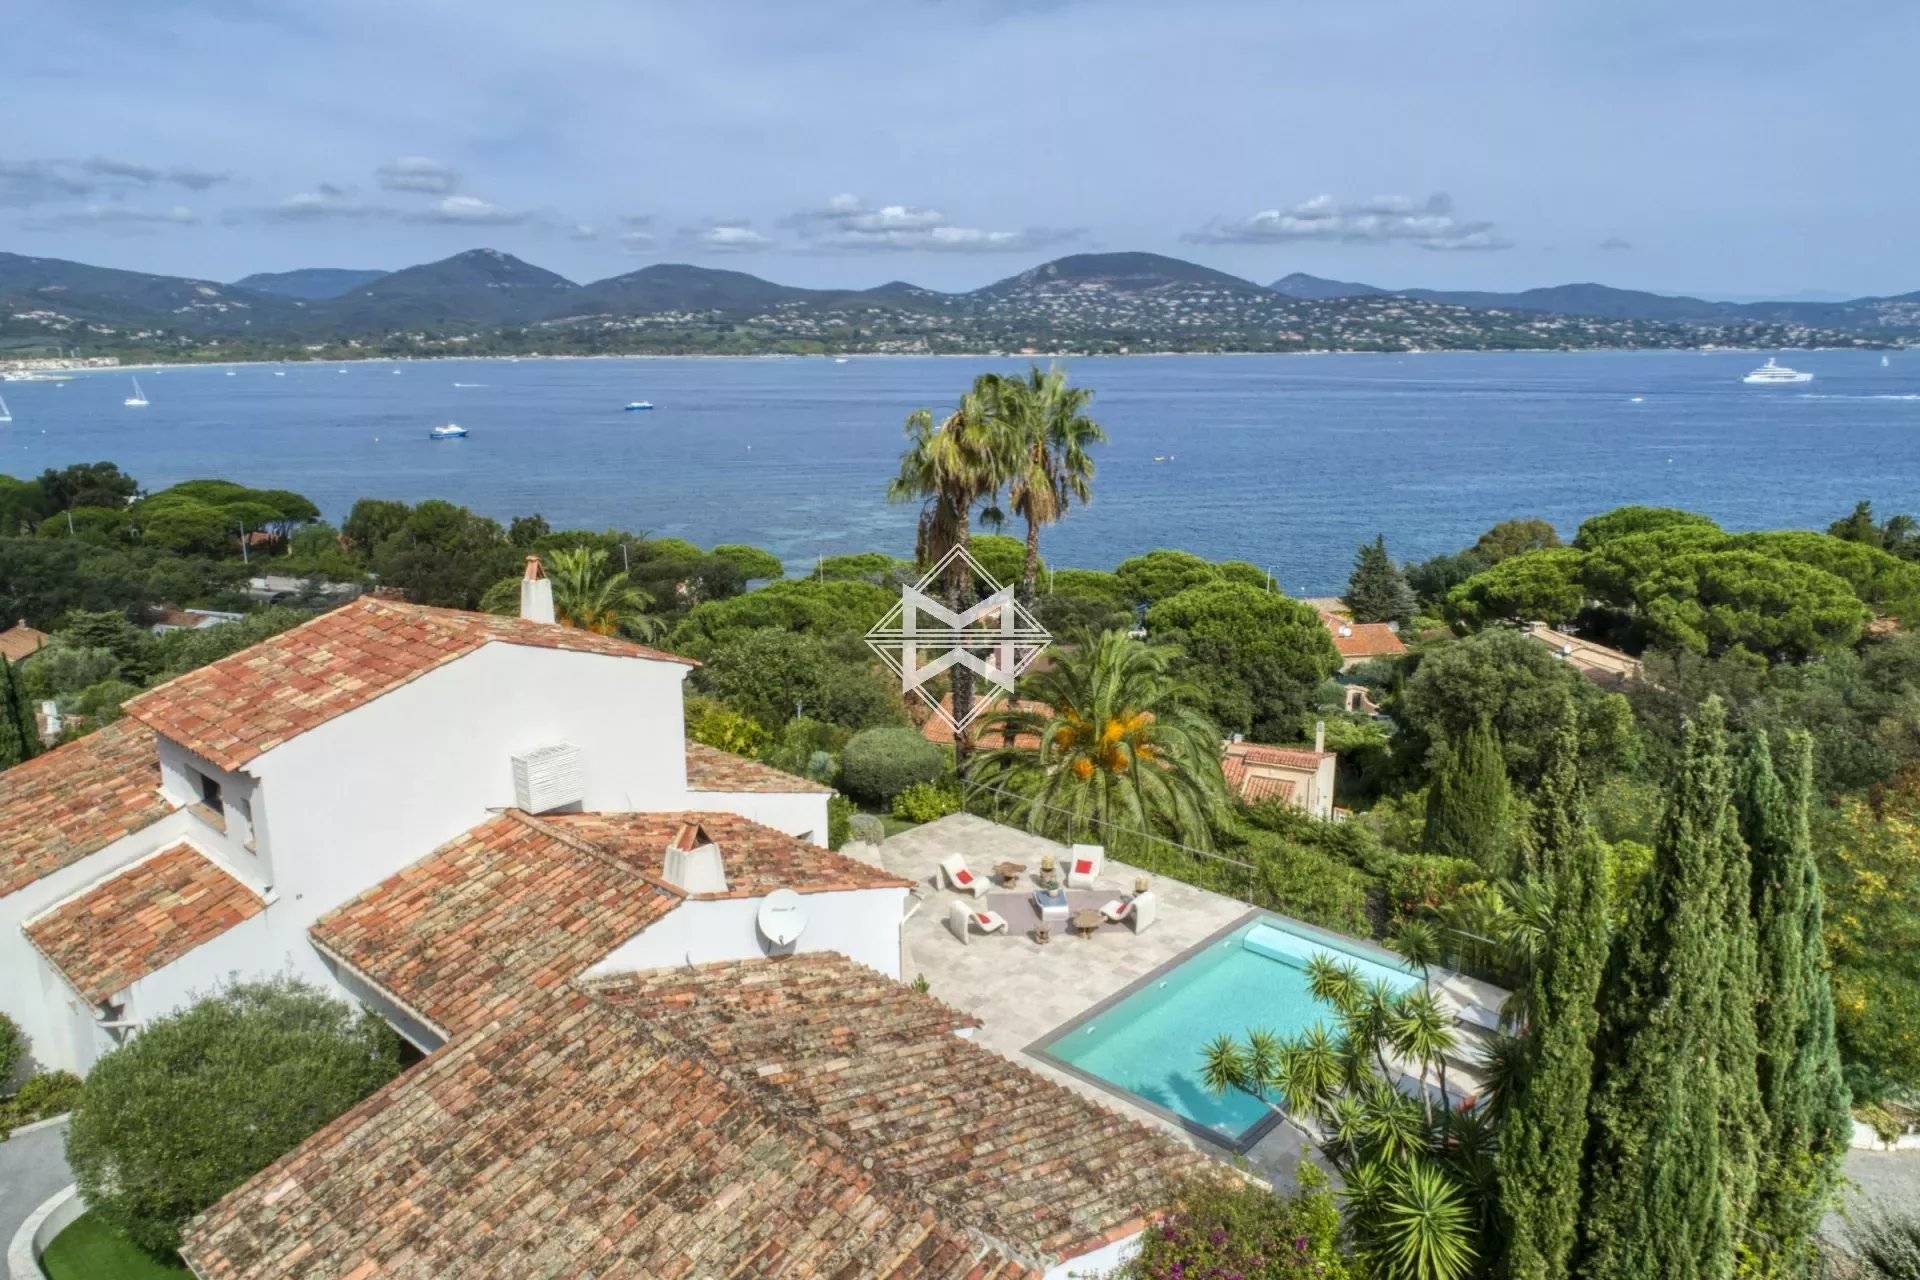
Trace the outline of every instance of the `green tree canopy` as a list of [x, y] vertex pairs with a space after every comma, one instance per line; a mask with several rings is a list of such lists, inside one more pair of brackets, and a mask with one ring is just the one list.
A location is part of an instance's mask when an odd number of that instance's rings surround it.
[[[982, 568], [1001, 586], [1017, 585], [1022, 579], [1026, 554], [1025, 543], [1008, 535], [973, 533], [970, 538], [969, 551]], [[1044, 558], [1039, 563], [1039, 572], [1045, 572]]]
[[1820, 569], [1846, 581], [1857, 597], [1877, 614], [1891, 616], [1909, 624], [1920, 620], [1920, 564], [1894, 556], [1884, 550], [1820, 533], [1797, 529], [1737, 535], [1730, 540], [1733, 546]]
[[1582, 582], [1585, 554], [1569, 547], [1525, 552], [1502, 560], [1451, 589], [1444, 605], [1449, 621], [1461, 630], [1474, 630], [1500, 620], [1564, 622], [1577, 616], [1585, 604], [1586, 592]]
[[1593, 550], [1616, 538], [1684, 525], [1701, 526], [1718, 530], [1717, 524], [1704, 515], [1673, 508], [1649, 506], [1627, 505], [1590, 518], [1580, 526], [1572, 545], [1584, 550]]
[[877, 552], [862, 552], [822, 558], [811, 576], [824, 580], [854, 580], [865, 581], [884, 586], [914, 580], [912, 561]]
[[1492, 877], [1507, 874], [1514, 843], [1514, 807], [1502, 749], [1491, 726], [1483, 720], [1458, 741], [1449, 744], [1428, 791], [1425, 842], [1428, 849], [1443, 856], [1471, 860]]
[[[499, 523], [453, 503], [433, 498], [407, 511], [398, 526], [390, 529], [371, 549], [371, 565], [384, 584], [399, 588], [417, 603], [469, 609], [476, 608], [488, 588], [520, 567], [523, 554], [509, 543]], [[357, 502], [344, 530], [354, 542], [385, 527], [394, 512], [390, 507]]]
[[1129, 609], [1134, 602], [1129, 590], [1117, 574], [1089, 569], [1070, 568], [1054, 570], [1040, 581], [1041, 590], [1047, 594], [1085, 599], [1123, 609]]
[[1469, 550], [1469, 554], [1489, 565], [1529, 552], [1560, 547], [1561, 541], [1551, 522], [1538, 518], [1514, 518], [1497, 523], [1480, 536]]
[[1368, 623], [1387, 622], [1410, 623], [1417, 603], [1413, 590], [1387, 551], [1383, 535], [1378, 535], [1372, 542], [1362, 544], [1358, 551], [1343, 600], [1356, 622]]
[[676, 627], [671, 644], [675, 651], [700, 659], [726, 640], [740, 633], [768, 627], [825, 637], [862, 635], [881, 620], [898, 601], [898, 594], [866, 581], [846, 580], [783, 579], [741, 596], [697, 605]]
[[45, 494], [37, 482], [21, 480], [10, 476], [0, 475], [0, 537], [13, 537], [32, 530], [49, 515], [51, 509]]
[[1618, 609], [1630, 610], [1637, 607], [1642, 586], [1679, 557], [1698, 552], [1720, 549], [1728, 545], [1728, 536], [1711, 525], [1680, 523], [1663, 528], [1623, 535], [1604, 542], [1582, 560], [1581, 577], [1590, 596]]
[[1722, 652], [1738, 646], [1771, 657], [1798, 660], [1854, 645], [1870, 615], [1845, 580], [1820, 569], [1746, 550], [1694, 552], [1675, 558], [1640, 584], [1636, 592], [1641, 612], [1656, 643], [1697, 652]]
[[847, 636], [832, 638], [772, 628], [733, 632], [707, 652], [692, 681], [702, 691], [751, 716], [772, 730], [798, 715], [852, 729], [905, 723], [902, 700], [896, 681], [889, 681], [876, 659], [859, 641]]
[[40, 475], [37, 484], [49, 511], [57, 512], [79, 507], [123, 508], [138, 492], [138, 483], [109, 461], [86, 464], [75, 464], [59, 469], [48, 469]]
[[87, 1079], [69, 1126], [66, 1155], [88, 1207], [141, 1247], [163, 1255], [178, 1248], [184, 1223], [395, 1075], [399, 1068], [399, 1040], [379, 1020], [291, 979], [237, 984], [180, 1012], [153, 1019], [134, 1038], [99, 1061]]
[[1215, 580], [1219, 574], [1214, 565], [1196, 555], [1178, 550], [1158, 549], [1122, 562], [1114, 572], [1131, 603], [1153, 603], [1176, 594], [1188, 588]]
[[1299, 731], [1299, 721], [1311, 704], [1316, 686], [1340, 668], [1340, 657], [1326, 628], [1312, 607], [1271, 590], [1213, 579], [1165, 598], [1147, 610], [1147, 627], [1153, 639], [1177, 645], [1186, 653], [1188, 675], [1206, 694], [1205, 712], [1223, 727], [1284, 741]]
[[732, 564], [739, 569], [743, 582], [778, 579], [784, 576], [785, 568], [779, 557], [764, 549], [746, 544], [723, 544], [714, 547], [711, 554]]

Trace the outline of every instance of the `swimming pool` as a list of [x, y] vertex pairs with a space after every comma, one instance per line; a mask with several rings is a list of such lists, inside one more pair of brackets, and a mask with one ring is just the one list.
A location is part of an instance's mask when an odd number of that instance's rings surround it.
[[1039, 1041], [1030, 1051], [1178, 1122], [1191, 1131], [1239, 1151], [1251, 1146], [1279, 1117], [1265, 1103], [1236, 1090], [1214, 1094], [1200, 1078], [1203, 1046], [1222, 1033], [1240, 1038], [1252, 1029], [1269, 1029], [1284, 1036], [1295, 1036], [1330, 1016], [1330, 1010], [1311, 995], [1304, 967], [1310, 957], [1322, 953], [1355, 966], [1364, 981], [1384, 981], [1397, 992], [1420, 987], [1420, 974], [1385, 952], [1266, 913], [1254, 913]]

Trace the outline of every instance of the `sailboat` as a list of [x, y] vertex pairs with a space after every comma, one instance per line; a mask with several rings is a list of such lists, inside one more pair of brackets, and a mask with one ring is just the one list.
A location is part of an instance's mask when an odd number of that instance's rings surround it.
[[1882, 368], [1889, 367], [1890, 363], [1889, 357], [1883, 354], [1880, 359], [1880, 364]]
[[10, 411], [6, 405], [3, 397], [0, 397], [0, 424], [10, 424], [13, 420]]
[[136, 377], [132, 378], [133, 394], [123, 400], [123, 404], [128, 407], [147, 407], [149, 402], [142, 391]]

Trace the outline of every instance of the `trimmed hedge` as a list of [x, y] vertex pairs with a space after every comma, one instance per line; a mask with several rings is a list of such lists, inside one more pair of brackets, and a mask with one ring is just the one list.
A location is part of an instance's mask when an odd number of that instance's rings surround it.
[[850, 738], [842, 756], [842, 787], [856, 799], [873, 805], [890, 806], [894, 797], [916, 783], [931, 783], [940, 780], [948, 770], [947, 751], [925, 739], [917, 730], [901, 727], [883, 727], [863, 731]]

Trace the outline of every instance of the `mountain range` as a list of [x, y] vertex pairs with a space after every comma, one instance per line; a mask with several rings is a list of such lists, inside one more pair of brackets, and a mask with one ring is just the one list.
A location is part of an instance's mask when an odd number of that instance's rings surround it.
[[151, 274], [0, 252], [0, 353], [55, 348], [179, 359], [304, 352], [426, 354], [447, 352], [1165, 350], [1411, 349], [1862, 345], [1920, 340], [1920, 293], [1834, 302], [1717, 302], [1581, 283], [1510, 293], [1396, 290], [1296, 273], [1264, 285], [1191, 262], [1152, 253], [1077, 254], [1054, 260], [968, 292], [942, 292], [899, 281], [859, 290], [800, 289], [738, 271], [663, 263], [583, 285], [494, 249], [477, 249], [392, 272], [322, 268], [252, 275], [231, 283]]

